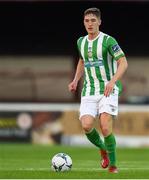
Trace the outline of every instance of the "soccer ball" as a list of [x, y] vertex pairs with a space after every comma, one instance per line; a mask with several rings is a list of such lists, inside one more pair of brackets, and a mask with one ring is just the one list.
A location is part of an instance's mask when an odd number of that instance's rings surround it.
[[63, 171], [67, 171], [71, 170], [72, 164], [72, 160], [70, 156], [64, 153], [59, 153], [55, 155], [54, 155], [52, 159], [52, 165], [51, 167], [53, 171], [59, 172]]

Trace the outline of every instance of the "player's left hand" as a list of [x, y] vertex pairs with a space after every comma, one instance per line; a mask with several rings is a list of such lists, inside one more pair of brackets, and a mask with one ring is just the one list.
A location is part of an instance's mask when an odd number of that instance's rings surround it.
[[115, 83], [113, 81], [109, 81], [105, 88], [104, 93], [104, 94], [106, 97], [110, 96], [110, 95], [113, 91]]

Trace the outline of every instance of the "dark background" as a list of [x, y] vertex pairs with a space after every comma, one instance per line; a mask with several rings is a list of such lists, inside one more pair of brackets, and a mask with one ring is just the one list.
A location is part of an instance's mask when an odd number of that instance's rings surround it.
[[70, 1], [72, 2], [64, 1], [50, 1], [40, 2], [36, 1], [28, 2], [30, 1], [18, 2], [10, 2], [0, 2], [0, 55], [52, 55], [56, 54], [60, 55], [63, 54], [74, 55], [76, 51], [76, 42], [79, 37], [86, 34], [83, 24], [83, 13], [86, 8], [93, 7], [97, 7], [101, 9], [102, 15], [102, 22], [101, 31], [113, 36], [117, 39], [120, 45], [127, 55], [138, 56], [149, 56], [149, 38], [148, 34], [149, 30], [149, 2], [145, 1], [141, 2], [125, 2], [119, 1], [115, 2], [109, 1]]

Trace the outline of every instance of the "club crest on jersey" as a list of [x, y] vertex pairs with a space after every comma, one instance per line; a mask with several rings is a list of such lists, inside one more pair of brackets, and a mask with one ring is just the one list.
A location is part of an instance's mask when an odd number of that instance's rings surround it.
[[91, 58], [92, 58], [92, 47], [88, 47], [88, 57]]
[[92, 58], [92, 51], [89, 51], [88, 53], [88, 57], [91, 58]]

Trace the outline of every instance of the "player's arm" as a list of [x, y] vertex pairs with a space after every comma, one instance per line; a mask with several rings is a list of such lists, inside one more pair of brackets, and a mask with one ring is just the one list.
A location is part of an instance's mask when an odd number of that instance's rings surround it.
[[120, 80], [126, 70], [128, 66], [128, 64], [125, 56], [122, 57], [117, 60], [117, 64], [118, 66], [117, 71], [111, 80], [112, 81], [115, 83], [119, 80]]
[[106, 97], [110, 95], [110, 94], [113, 90], [115, 83], [119, 80], [120, 80], [126, 70], [128, 66], [127, 60], [126, 60], [125, 56], [121, 57], [117, 60], [118, 67], [116, 72], [114, 76], [113, 77], [106, 86], [104, 94]]
[[106, 86], [104, 93], [104, 94], [106, 97], [110, 95], [112, 92], [116, 82], [121, 79], [121, 78], [126, 70], [128, 66], [128, 64], [124, 53], [121, 49], [117, 42], [114, 38], [110, 37], [108, 41], [108, 48], [111, 55], [116, 62], [117, 60], [117, 70], [114, 76], [113, 77]]
[[68, 86], [69, 91], [72, 92], [76, 91], [78, 83], [81, 77], [83, 76], [84, 72], [84, 61], [80, 58], [78, 63], [77, 66], [75, 76], [73, 80]]

